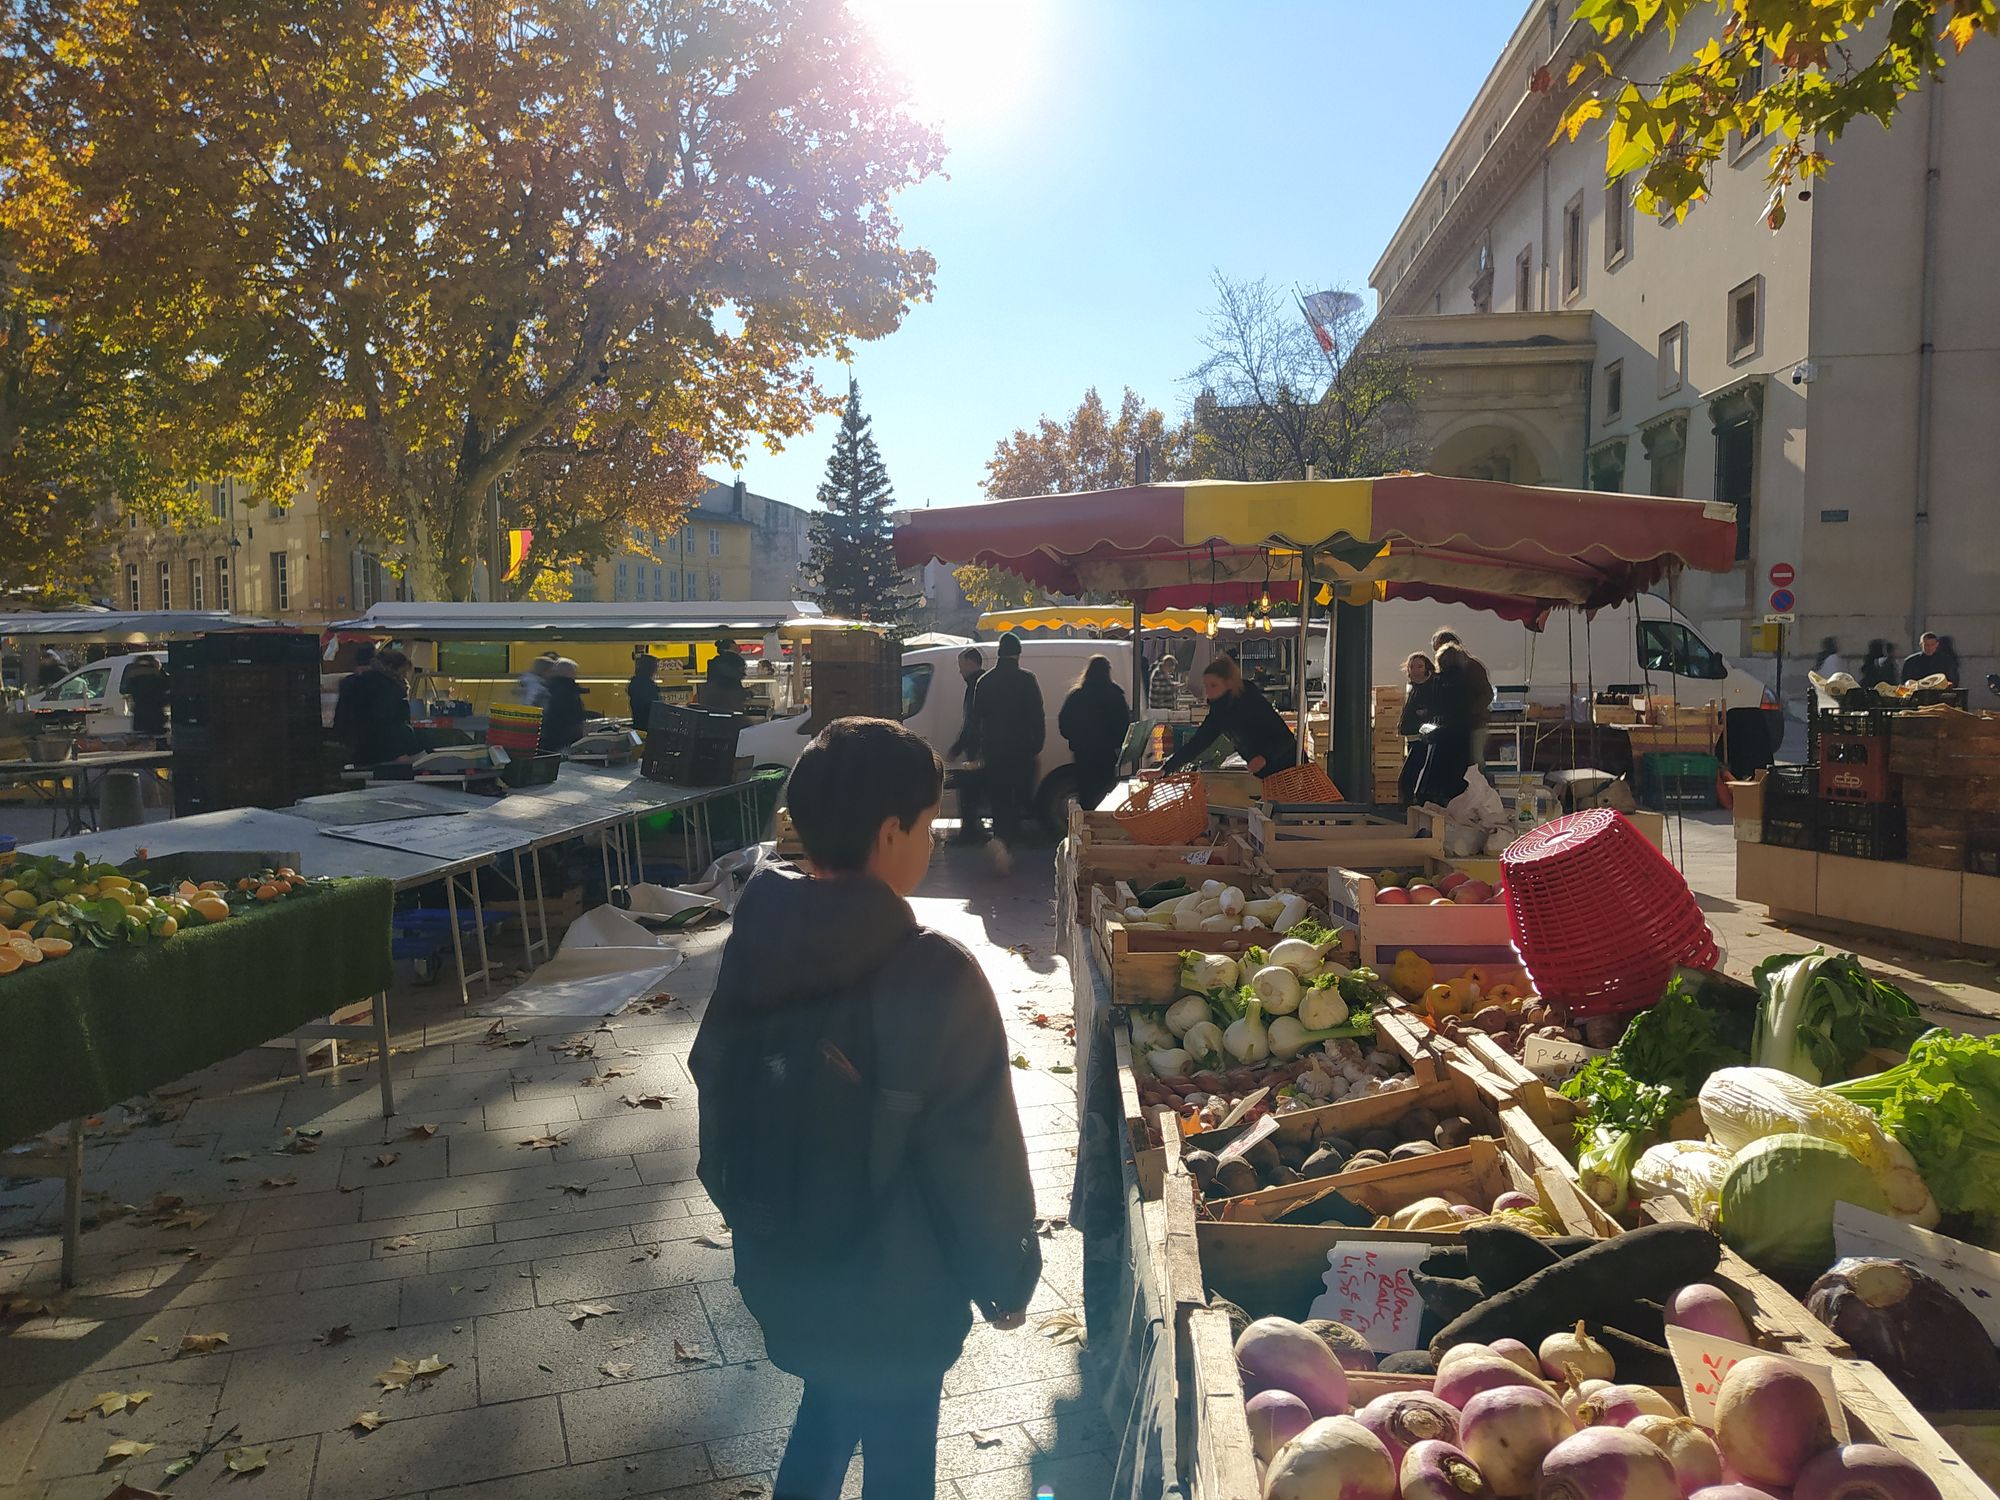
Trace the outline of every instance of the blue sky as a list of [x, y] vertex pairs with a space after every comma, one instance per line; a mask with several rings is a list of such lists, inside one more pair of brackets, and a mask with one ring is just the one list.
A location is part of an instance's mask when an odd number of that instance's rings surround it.
[[[914, 309], [896, 334], [861, 348], [853, 365], [900, 503], [946, 505], [977, 501], [983, 464], [998, 439], [1045, 414], [1069, 410], [1093, 383], [1111, 403], [1125, 384], [1172, 413], [1186, 398], [1182, 378], [1195, 364], [1211, 271], [1366, 292], [1367, 274], [1523, 11], [1511, 0], [903, 0], [851, 0], [875, 25], [948, 142], [947, 177], [927, 181], [899, 200], [909, 237], [938, 258], [935, 300]], [[752, 490], [796, 503], [811, 503], [836, 423], [831, 417], [776, 456], [753, 448], [742, 471]]]

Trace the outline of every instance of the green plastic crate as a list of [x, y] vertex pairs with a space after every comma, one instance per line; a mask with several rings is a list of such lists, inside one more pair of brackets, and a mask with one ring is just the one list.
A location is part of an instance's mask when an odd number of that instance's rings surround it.
[[1639, 784], [1639, 801], [1649, 808], [1662, 811], [1706, 809], [1717, 806], [1716, 783], [1721, 764], [1714, 755], [1682, 752], [1657, 752], [1641, 757]]

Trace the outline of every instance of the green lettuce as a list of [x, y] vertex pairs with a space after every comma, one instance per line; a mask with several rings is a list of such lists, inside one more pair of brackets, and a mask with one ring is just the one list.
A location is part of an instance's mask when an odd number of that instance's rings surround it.
[[1876, 1074], [1830, 1085], [1831, 1091], [1874, 1112], [1887, 1132], [1908, 1150], [1942, 1211], [1977, 1215], [1988, 1239], [2000, 1219], [2000, 1037], [1972, 1037], [1933, 1028], [1914, 1040], [1907, 1061]]

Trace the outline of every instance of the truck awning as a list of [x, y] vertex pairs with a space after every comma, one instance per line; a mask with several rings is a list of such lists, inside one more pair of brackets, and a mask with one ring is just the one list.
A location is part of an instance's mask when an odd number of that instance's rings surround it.
[[722, 601], [703, 603], [377, 603], [363, 615], [327, 627], [337, 632], [434, 641], [651, 641], [704, 640], [724, 636], [760, 637], [773, 632], [793, 634], [851, 624], [824, 616], [815, 605], [800, 601]]

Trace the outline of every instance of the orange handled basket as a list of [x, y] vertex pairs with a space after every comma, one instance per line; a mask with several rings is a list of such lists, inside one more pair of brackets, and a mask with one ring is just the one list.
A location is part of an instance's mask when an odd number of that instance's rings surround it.
[[1261, 783], [1260, 795], [1266, 803], [1289, 804], [1337, 803], [1344, 800], [1340, 791], [1325, 770], [1316, 763], [1308, 762], [1266, 776]]
[[1124, 805], [1112, 815], [1133, 843], [1153, 845], [1184, 845], [1196, 842], [1206, 832], [1207, 814], [1205, 786], [1199, 773], [1189, 772], [1137, 782]]

